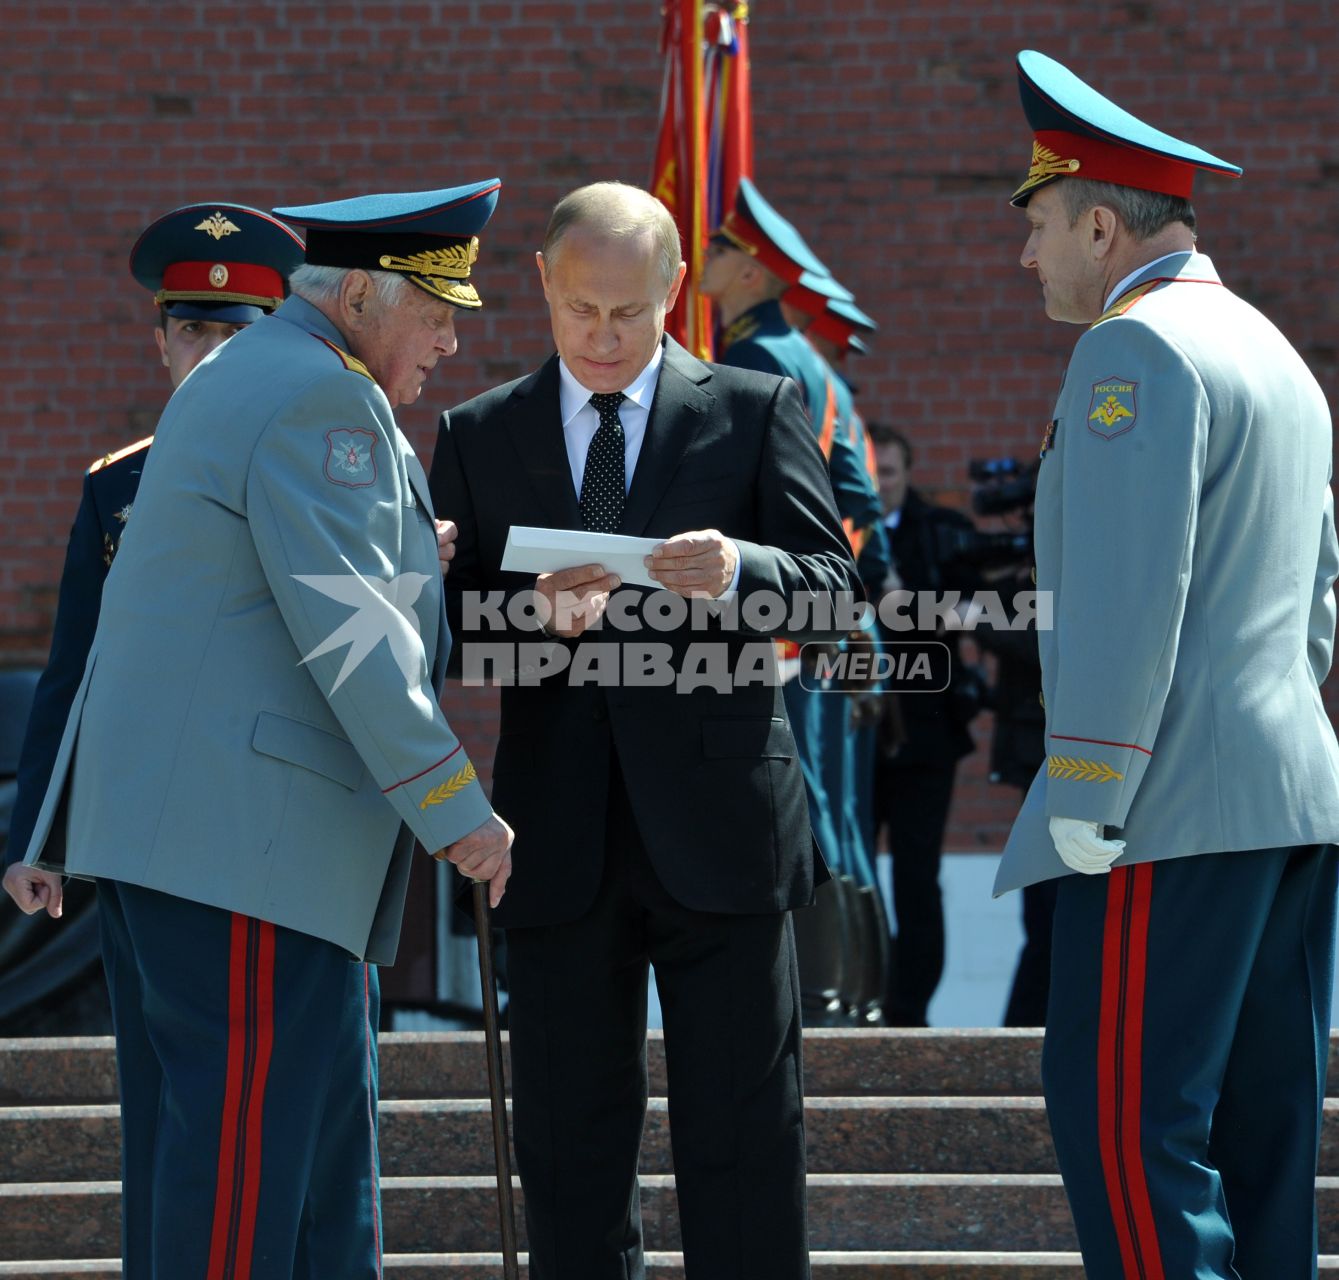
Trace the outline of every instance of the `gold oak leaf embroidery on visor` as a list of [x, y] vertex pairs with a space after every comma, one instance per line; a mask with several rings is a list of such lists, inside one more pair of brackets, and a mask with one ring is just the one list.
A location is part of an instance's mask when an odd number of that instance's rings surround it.
[[1125, 775], [1115, 770], [1103, 762], [1096, 762], [1077, 758], [1052, 755], [1048, 757], [1048, 777], [1102, 783], [1114, 780], [1123, 780]]
[[476, 779], [477, 773], [473, 763], [468, 763], [453, 776], [430, 791], [419, 805], [421, 810], [440, 804], [451, 798]]

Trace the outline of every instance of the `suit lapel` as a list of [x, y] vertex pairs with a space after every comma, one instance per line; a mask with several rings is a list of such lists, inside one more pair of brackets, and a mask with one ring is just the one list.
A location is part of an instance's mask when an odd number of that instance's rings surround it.
[[525, 472], [530, 477], [546, 518], [535, 522], [558, 528], [581, 528], [581, 521], [562, 429], [559, 394], [558, 357], [554, 355], [530, 377], [522, 381], [512, 392], [512, 404], [506, 426]]
[[684, 453], [703, 425], [715, 398], [702, 387], [712, 376], [709, 366], [696, 359], [668, 336], [665, 340], [665, 354], [640, 452], [619, 529], [620, 533], [637, 536], [641, 535], [664, 494]]

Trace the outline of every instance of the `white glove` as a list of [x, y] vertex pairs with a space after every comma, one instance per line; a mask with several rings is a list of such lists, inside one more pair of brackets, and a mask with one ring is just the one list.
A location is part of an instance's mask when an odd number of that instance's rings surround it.
[[1108, 873], [1111, 865], [1125, 849], [1124, 840], [1109, 840], [1102, 838], [1102, 828], [1096, 822], [1053, 816], [1049, 821], [1049, 830], [1059, 856], [1066, 866], [1077, 872], [1090, 875]]

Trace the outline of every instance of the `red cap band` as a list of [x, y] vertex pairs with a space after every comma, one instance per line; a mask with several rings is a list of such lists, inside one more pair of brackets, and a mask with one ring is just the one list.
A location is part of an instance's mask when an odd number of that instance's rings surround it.
[[726, 215], [719, 229], [714, 234], [723, 236], [738, 247], [756, 257], [763, 266], [790, 285], [797, 285], [803, 273], [803, 269], [775, 248], [756, 226], [733, 208]]
[[822, 314], [815, 316], [805, 333], [823, 338], [842, 347], [848, 347], [857, 327], [842, 320], [831, 312], [825, 310]]
[[258, 306], [274, 306], [284, 298], [284, 282], [281, 273], [269, 267], [248, 262], [175, 262], [165, 269], [157, 301], [207, 301], [212, 300], [250, 302]]
[[1092, 137], [1061, 131], [1038, 131], [1035, 135], [1036, 143], [1064, 161], [1078, 161], [1076, 166], [1068, 167], [1052, 176], [1070, 176], [1111, 183], [1190, 199], [1196, 166], [1146, 151]]

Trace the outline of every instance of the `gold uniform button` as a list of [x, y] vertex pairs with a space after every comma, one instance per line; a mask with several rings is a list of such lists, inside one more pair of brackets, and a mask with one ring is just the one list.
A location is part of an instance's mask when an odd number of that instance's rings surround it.
[[1031, 569], [1030, 575], [1033, 585], [1037, 585], [1037, 569], [1035, 565]]

